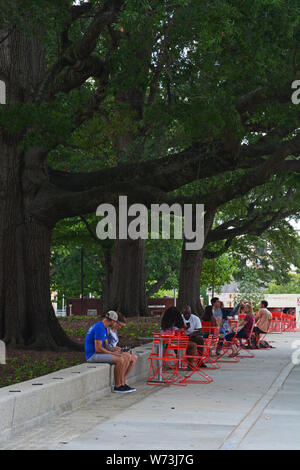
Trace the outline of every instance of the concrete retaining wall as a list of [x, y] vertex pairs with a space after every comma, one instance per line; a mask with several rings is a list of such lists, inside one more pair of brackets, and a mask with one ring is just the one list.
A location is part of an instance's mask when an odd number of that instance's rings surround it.
[[[11, 386], [0, 388], [0, 441], [8, 439], [15, 434], [47, 421], [52, 417], [66, 411], [75, 409], [86, 403], [99, 398], [110, 390], [113, 384], [113, 366], [106, 364], [94, 364], [84, 363], [77, 366], [62, 370]], [[151, 350], [151, 344], [136, 348], [134, 351], [140, 358], [128, 377], [128, 382], [131, 386], [138, 381], [146, 378], [149, 370], [147, 359]]]

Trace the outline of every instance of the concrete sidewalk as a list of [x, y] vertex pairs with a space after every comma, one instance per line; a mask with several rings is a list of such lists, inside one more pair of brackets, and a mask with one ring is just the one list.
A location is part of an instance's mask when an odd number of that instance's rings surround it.
[[271, 335], [267, 338], [276, 349], [255, 351], [255, 359], [244, 358], [237, 364], [222, 364], [221, 369], [208, 371], [215, 381], [209, 385], [190, 384], [185, 387], [158, 387], [136, 384], [137, 392], [126, 395], [120, 395], [109, 393], [100, 399], [75, 411], [66, 413], [31, 431], [15, 437], [0, 445], [0, 449], [73, 449], [138, 450], [143, 449], [170, 450], [183, 449], [187, 450], [222, 449], [300, 449], [300, 366], [294, 366], [291, 361], [293, 341], [300, 338], [300, 333], [287, 333], [280, 335]]

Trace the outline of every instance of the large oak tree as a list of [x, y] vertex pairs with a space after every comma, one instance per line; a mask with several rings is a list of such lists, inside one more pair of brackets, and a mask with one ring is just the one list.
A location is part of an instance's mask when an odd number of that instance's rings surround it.
[[[9, 344], [39, 348], [74, 347], [56, 321], [49, 295], [49, 255], [52, 229], [60, 219], [94, 212], [101, 202], [116, 202], [120, 194], [128, 195], [129, 202], [160, 203], [178, 198], [176, 190], [197, 180], [204, 186], [192, 194], [194, 202], [197, 195], [212, 210], [236, 195], [234, 186], [228, 187], [226, 193], [204, 194], [208, 178], [241, 173], [249, 190], [268, 181], [275, 174], [299, 171], [299, 142], [297, 109], [290, 101], [290, 84], [297, 71], [299, 25], [293, 14], [294, 2], [254, 0], [250, 8], [241, 1], [158, 1], [145, 2], [115, 0], [83, 2], [77, 5], [67, 0], [55, 0], [51, 2], [10, 0], [1, 3], [0, 34], [0, 79], [6, 82], [7, 103], [0, 108], [1, 187], [0, 224], [0, 336]], [[84, 164], [87, 153], [74, 144], [73, 136], [95, 118], [105, 117], [115, 155], [113, 162], [100, 159], [98, 168], [88, 172]], [[66, 171], [64, 152], [71, 148], [83, 157], [77, 171]], [[62, 157], [56, 168], [51, 162], [55, 151]], [[134, 295], [134, 283], [130, 283], [129, 296]], [[120, 268], [117, 281], [125, 278]], [[119, 116], [119, 128], [115, 125], [114, 116]], [[125, 279], [133, 273], [133, 265]]]

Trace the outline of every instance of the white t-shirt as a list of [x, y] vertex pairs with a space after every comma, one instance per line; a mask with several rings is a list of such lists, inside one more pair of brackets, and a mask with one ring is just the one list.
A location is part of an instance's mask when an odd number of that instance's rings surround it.
[[186, 330], [186, 334], [189, 335], [193, 333], [196, 329], [201, 328], [202, 328], [202, 324], [200, 318], [197, 316], [193, 314], [191, 314], [190, 318], [187, 320], [185, 319], [183, 315], [182, 316], [183, 320], [185, 324], [190, 323], [190, 327]]
[[118, 335], [116, 330], [111, 330], [113, 329], [109, 328], [108, 338], [108, 342], [109, 346], [114, 347], [116, 347], [118, 343], [119, 339]]

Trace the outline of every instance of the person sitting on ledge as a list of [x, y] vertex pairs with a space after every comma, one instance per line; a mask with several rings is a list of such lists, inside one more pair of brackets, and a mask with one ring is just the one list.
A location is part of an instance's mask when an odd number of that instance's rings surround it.
[[126, 383], [126, 376], [127, 376], [130, 363], [128, 356], [118, 350], [112, 351], [109, 350], [104, 347], [105, 341], [107, 338], [107, 327], [114, 327], [118, 320], [118, 314], [114, 311], [108, 311], [102, 320], [93, 325], [88, 331], [85, 340], [85, 354], [87, 362], [92, 363], [107, 363], [115, 366], [114, 369], [114, 374], [115, 384], [113, 392], [120, 393], [127, 393], [134, 392], [136, 389], [129, 387]]
[[105, 342], [105, 346], [109, 351], [113, 351], [122, 352], [123, 357], [127, 357], [129, 361], [129, 365], [125, 375], [127, 376], [136, 364], [138, 357], [137, 355], [123, 349], [116, 345], [119, 343], [118, 330], [126, 325], [126, 320], [124, 316], [119, 312], [117, 312], [118, 317], [118, 321], [114, 322], [114, 326], [108, 327], [108, 336]]

